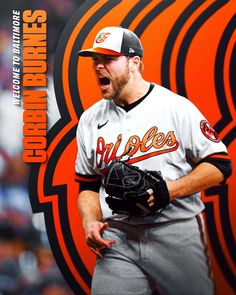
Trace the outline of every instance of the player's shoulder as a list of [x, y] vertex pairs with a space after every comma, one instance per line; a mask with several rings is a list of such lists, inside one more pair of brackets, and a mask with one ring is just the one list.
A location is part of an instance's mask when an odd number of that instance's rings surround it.
[[110, 101], [105, 99], [101, 99], [95, 103], [83, 112], [80, 118], [81, 121], [84, 121], [88, 123], [92, 120], [97, 117], [101, 117], [103, 113], [107, 112], [111, 106], [111, 102]]
[[189, 108], [195, 107], [193, 103], [188, 99], [187, 98], [168, 89], [163, 86], [157, 84], [153, 84], [155, 85], [153, 93], [153, 97], [157, 98], [156, 101], [161, 104], [166, 105], [171, 108], [171, 107], [180, 109], [184, 107]]
[[178, 94], [163, 86], [157, 84], [153, 84], [155, 85], [154, 89], [155, 95], [157, 95], [159, 99], [163, 101], [167, 100], [169, 101], [178, 103], [179, 102], [185, 102], [186, 100], [186, 98]]

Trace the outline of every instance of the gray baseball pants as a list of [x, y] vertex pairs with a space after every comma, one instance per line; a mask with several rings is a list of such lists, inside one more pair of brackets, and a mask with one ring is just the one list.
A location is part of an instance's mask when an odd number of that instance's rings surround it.
[[202, 218], [198, 216], [190, 219], [149, 225], [133, 225], [116, 221], [109, 220], [110, 227], [103, 234], [104, 239], [115, 239], [116, 243], [109, 249], [102, 250], [103, 258], [98, 258], [95, 269], [92, 282], [92, 295], [149, 295], [153, 294], [168, 295], [214, 295], [214, 285], [209, 260], [209, 255], [207, 250]]

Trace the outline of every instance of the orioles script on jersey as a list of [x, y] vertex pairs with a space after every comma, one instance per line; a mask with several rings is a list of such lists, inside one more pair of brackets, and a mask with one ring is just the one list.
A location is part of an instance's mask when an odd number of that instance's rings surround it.
[[37, 87], [47, 87], [47, 79], [46, 75], [47, 65], [47, 23], [46, 25], [47, 15], [45, 10], [25, 10], [23, 13], [23, 80], [22, 80], [24, 89], [23, 92], [23, 109], [24, 107], [23, 120], [24, 124], [23, 129], [23, 136], [24, 134], [23, 145], [24, 148], [23, 157], [24, 162], [37, 162], [41, 163], [46, 161], [47, 156], [45, 151], [47, 143], [46, 138], [46, 126], [47, 122], [46, 109], [47, 105], [46, 98], [46, 91]]
[[[153, 126], [145, 133], [142, 139], [137, 135], [134, 135], [130, 137], [125, 145], [123, 152], [118, 156], [118, 150], [121, 144], [122, 140], [122, 134], [119, 134], [115, 143], [106, 143], [103, 137], [99, 137], [97, 141], [97, 147], [96, 152], [98, 167], [101, 167], [103, 162], [107, 164], [111, 161], [120, 160], [124, 155], [128, 155], [133, 158], [128, 163], [133, 163], [153, 157], [157, 155], [174, 151], [178, 148], [179, 144], [175, 136], [174, 131], [169, 131], [166, 135], [162, 132], [158, 132], [158, 127]], [[134, 157], [138, 150], [145, 154], [137, 157]], [[148, 152], [151, 148], [152, 152]]]

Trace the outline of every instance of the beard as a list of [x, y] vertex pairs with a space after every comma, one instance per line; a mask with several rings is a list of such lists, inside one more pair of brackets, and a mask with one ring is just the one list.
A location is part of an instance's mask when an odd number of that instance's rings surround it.
[[111, 90], [102, 90], [102, 93], [105, 99], [117, 101], [119, 101], [122, 92], [124, 88], [127, 84], [130, 79], [130, 75], [128, 67], [127, 67], [126, 71], [121, 75], [123, 76], [117, 77], [115, 78], [110, 81], [111, 87], [112, 85]]

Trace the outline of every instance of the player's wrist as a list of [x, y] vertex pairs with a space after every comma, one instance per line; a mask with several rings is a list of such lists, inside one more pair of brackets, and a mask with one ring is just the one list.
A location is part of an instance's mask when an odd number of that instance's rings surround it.
[[169, 194], [170, 202], [174, 200], [176, 197], [175, 192], [175, 188], [174, 181], [166, 180], [165, 179], [166, 184]]
[[157, 181], [152, 182], [153, 194], [153, 195], [155, 199], [155, 204], [153, 208], [158, 210], [167, 207], [170, 202], [170, 196], [166, 181], [160, 176], [159, 175], [157, 179], [153, 178]]

